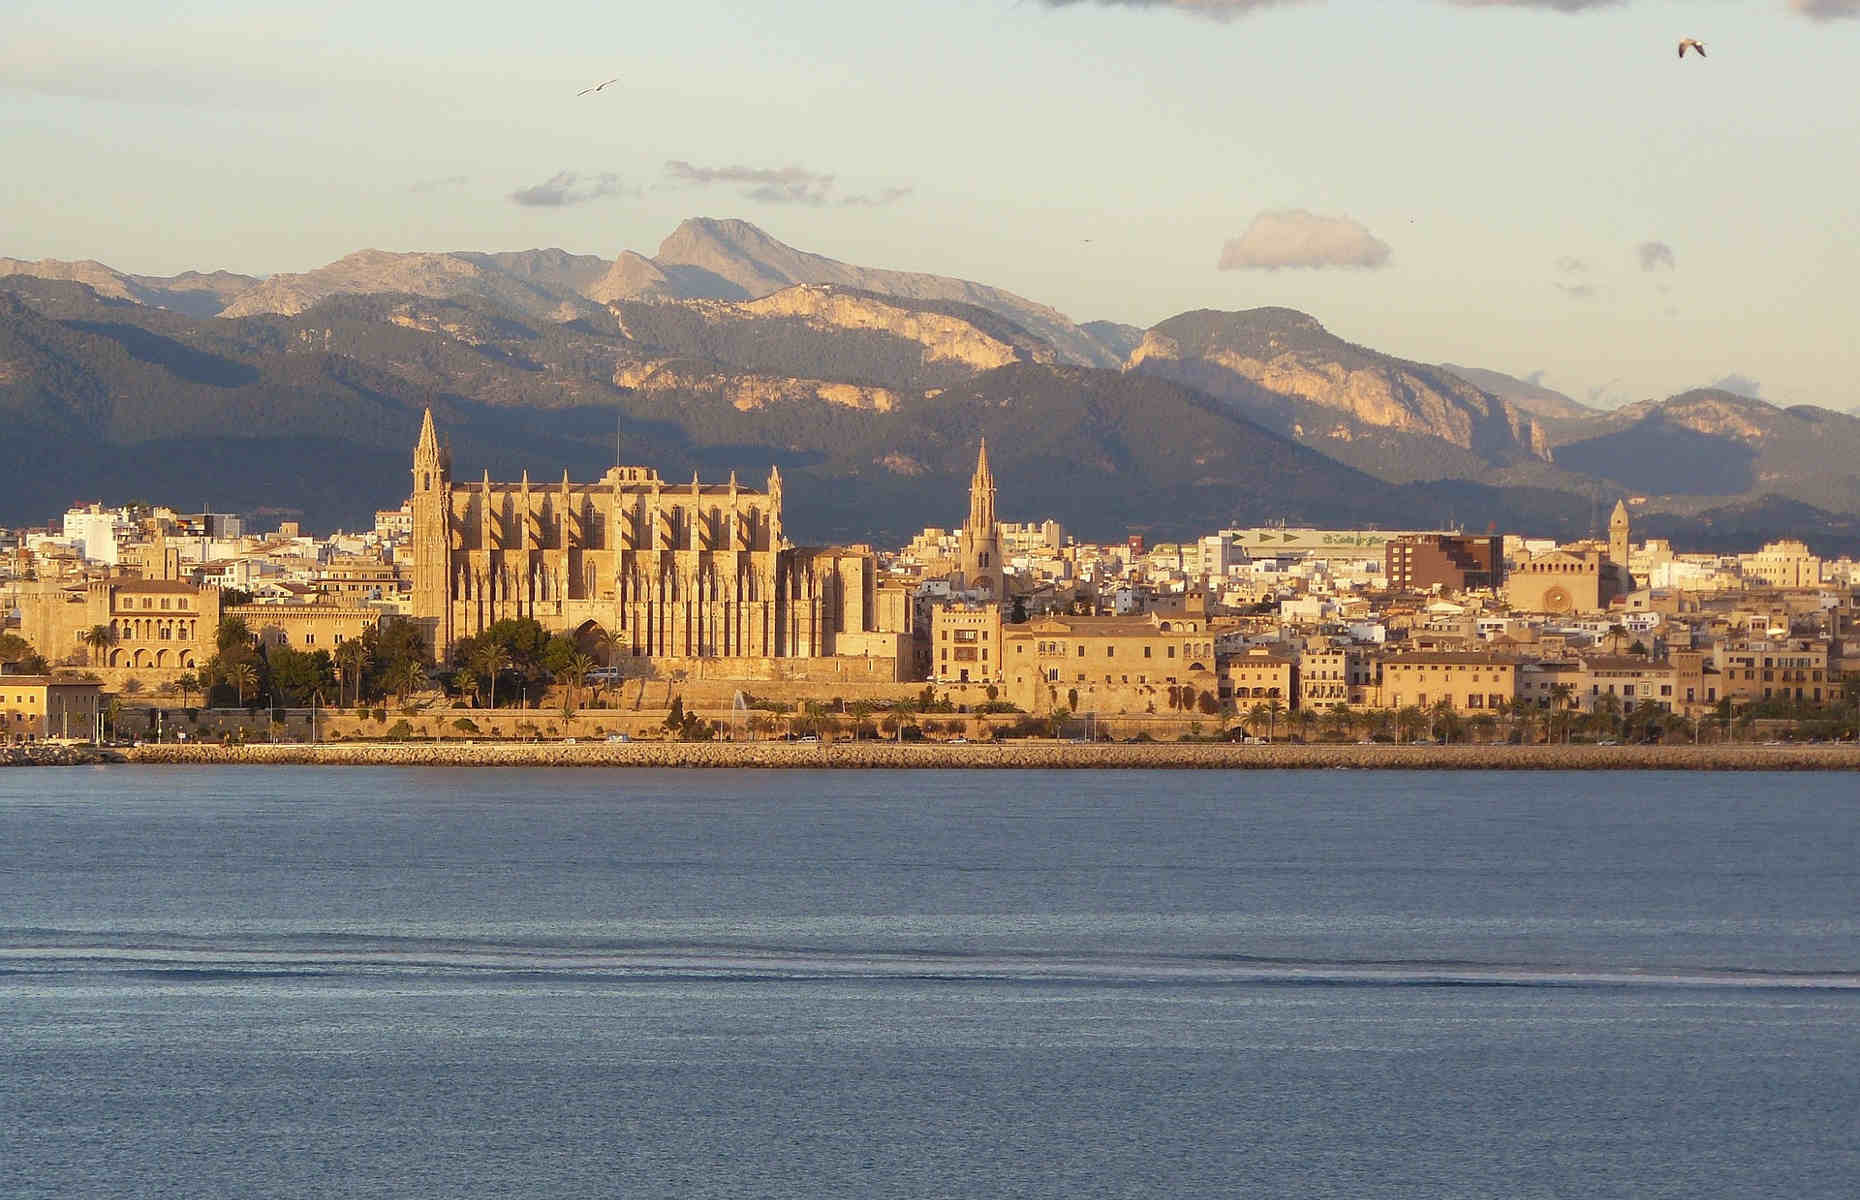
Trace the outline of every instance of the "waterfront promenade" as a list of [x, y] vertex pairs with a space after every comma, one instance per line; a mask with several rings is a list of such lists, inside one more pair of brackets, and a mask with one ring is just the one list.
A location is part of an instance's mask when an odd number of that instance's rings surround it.
[[255, 765], [646, 767], [909, 769], [1227, 769], [1712, 770], [1860, 770], [1860, 745], [1572, 746], [1403, 746], [1375, 744], [1085, 743], [1017, 740], [966, 744], [851, 741], [832, 743], [742, 742], [517, 743], [484, 742], [203, 745], [147, 745], [118, 752], [128, 761], [141, 764], [232, 764]]

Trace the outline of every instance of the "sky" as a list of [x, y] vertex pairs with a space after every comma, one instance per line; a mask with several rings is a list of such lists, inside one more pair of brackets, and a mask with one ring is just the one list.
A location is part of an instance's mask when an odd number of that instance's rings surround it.
[[[98, 260], [132, 273], [305, 271], [356, 250], [510, 250], [550, 246], [611, 258], [627, 248], [649, 253], [686, 216], [743, 217], [790, 244], [854, 263], [974, 278], [1052, 305], [1075, 319], [1151, 325], [1181, 311], [1283, 305], [1309, 312], [1342, 337], [1398, 356], [1502, 370], [1607, 406], [1720, 382], [1780, 404], [1860, 405], [1855, 283], [1860, 277], [1860, 0], [790, 0], [608, 0], [517, 6], [472, 0], [329, 0], [311, 7], [246, 0], [11, 0], [0, 18], [0, 256]], [[1681, 37], [1702, 40], [1709, 57], [1675, 56]]]

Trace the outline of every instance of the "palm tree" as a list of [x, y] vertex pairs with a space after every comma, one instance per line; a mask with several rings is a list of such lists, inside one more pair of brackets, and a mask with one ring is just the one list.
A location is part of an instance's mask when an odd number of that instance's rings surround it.
[[1328, 708], [1322, 716], [1321, 720], [1328, 732], [1347, 738], [1356, 720], [1355, 715], [1344, 702], [1337, 702]]
[[1605, 722], [1605, 727], [1619, 738], [1620, 732], [1620, 722], [1622, 715], [1622, 704], [1619, 696], [1610, 691], [1598, 697], [1595, 706], [1595, 714]]
[[1430, 736], [1442, 742], [1450, 741], [1457, 722], [1457, 716], [1453, 703], [1449, 698], [1443, 697], [1432, 705], [1428, 711]]
[[470, 669], [461, 668], [452, 676], [451, 681], [452, 687], [462, 695], [469, 693], [476, 695], [479, 682], [477, 677]]
[[1429, 725], [1427, 714], [1417, 705], [1408, 705], [1397, 711], [1394, 716], [1398, 739], [1411, 743], [1416, 740], [1419, 733]]
[[495, 694], [498, 675], [510, 667], [511, 661], [508, 651], [502, 646], [495, 643], [487, 642], [478, 649], [474, 656], [474, 667], [478, 674], [489, 678], [489, 707], [495, 709]]
[[1570, 721], [1569, 713], [1575, 702], [1575, 685], [1565, 682], [1558, 682], [1550, 684], [1549, 691], [1555, 712], [1560, 718], [1564, 741], [1568, 741]]
[[337, 647], [335, 657], [338, 665], [342, 670], [345, 685], [352, 680], [354, 684], [354, 703], [359, 706], [361, 702], [360, 692], [363, 673], [371, 658], [365, 643], [360, 639], [350, 639]]
[[1268, 725], [1268, 741], [1272, 740], [1277, 721], [1283, 716], [1286, 710], [1284, 704], [1278, 696], [1269, 696], [1266, 706]]
[[243, 618], [236, 616], [227, 616], [222, 618], [216, 630], [216, 646], [219, 652], [224, 653], [237, 647], [249, 644], [252, 639], [249, 627]]
[[563, 674], [570, 684], [570, 698], [573, 702], [574, 692], [582, 687], [589, 673], [595, 669], [597, 664], [591, 657], [582, 653], [577, 653], [570, 657], [563, 670]]
[[250, 662], [236, 662], [225, 670], [225, 681], [234, 685], [237, 691], [239, 705], [243, 707], [245, 700], [245, 693], [248, 688], [255, 688], [257, 681], [257, 672]]
[[407, 660], [395, 673], [395, 681], [399, 703], [405, 704], [409, 695], [426, 685], [428, 679], [425, 667], [417, 661]]
[[118, 638], [112, 627], [107, 624], [97, 624], [79, 634], [79, 640], [89, 650], [90, 665], [97, 666], [103, 665], [104, 652], [117, 643]]
[[616, 631], [600, 627], [594, 637], [595, 648], [602, 656], [602, 665], [612, 666], [615, 655], [625, 644], [623, 635]]
[[1317, 725], [1319, 719], [1316, 713], [1307, 708], [1301, 707], [1290, 714], [1289, 721], [1298, 731], [1301, 741], [1309, 742], [1312, 729]]
[[1254, 703], [1246, 714], [1245, 721], [1254, 736], [1258, 736], [1260, 729], [1268, 725], [1271, 718], [1268, 708], [1264, 701]]
[[182, 674], [174, 680], [175, 687], [180, 691], [183, 701], [183, 707], [189, 707], [189, 700], [193, 692], [200, 690], [201, 681], [197, 674], [191, 671]]

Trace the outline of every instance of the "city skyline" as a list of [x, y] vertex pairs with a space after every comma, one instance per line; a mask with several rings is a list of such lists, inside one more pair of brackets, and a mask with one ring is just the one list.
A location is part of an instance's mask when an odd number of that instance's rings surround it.
[[[1839, 321], [1854, 267], [1852, 116], [1839, 91], [1856, 29], [1853, 4], [1674, 5], [974, 3], [888, 6], [881, 21], [847, 2], [782, 13], [715, 0], [668, 12], [649, 6], [576, 8], [532, 29], [496, 22], [488, 9], [330, 7], [313, 36], [272, 11], [207, 3], [179, 24], [122, 4], [27, 5], [5, 19], [4, 87], [18, 116], [4, 137], [18, 182], [0, 205], [0, 254], [101, 261], [144, 274], [220, 267], [254, 273], [307, 270], [357, 249], [647, 251], [685, 215], [740, 215], [838, 259], [987, 280], [1085, 319], [1150, 324], [1185, 309], [1284, 305], [1311, 312], [1344, 337], [1422, 361], [1469, 361], [1610, 405], [1717, 383], [1776, 402], [1848, 407], [1857, 345]], [[1673, 55], [1684, 35], [1707, 43], [1710, 59]]]

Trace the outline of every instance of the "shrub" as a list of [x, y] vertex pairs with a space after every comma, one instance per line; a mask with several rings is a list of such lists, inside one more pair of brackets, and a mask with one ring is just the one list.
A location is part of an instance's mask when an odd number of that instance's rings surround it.
[[375, 708], [372, 712], [373, 719], [378, 723], [385, 723], [387, 719], [387, 713], [385, 708]]
[[463, 733], [476, 734], [480, 732], [479, 727], [469, 718], [462, 717], [452, 721], [452, 728]]
[[385, 735], [388, 739], [396, 741], [404, 741], [413, 734], [413, 726], [405, 719], [400, 719], [386, 731]]

